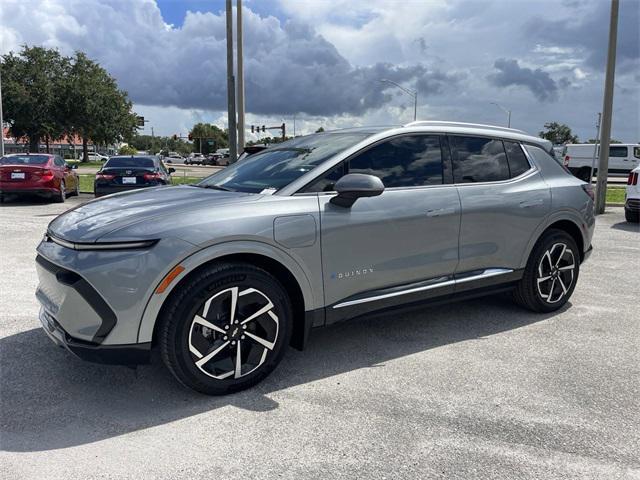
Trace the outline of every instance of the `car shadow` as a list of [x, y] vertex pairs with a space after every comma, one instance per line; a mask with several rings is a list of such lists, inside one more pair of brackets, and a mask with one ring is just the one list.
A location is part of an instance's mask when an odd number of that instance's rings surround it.
[[633, 232], [640, 232], [640, 224], [636, 223], [632, 223], [624, 221], [625, 222], [620, 222], [613, 224], [610, 228], [618, 230]]
[[453, 343], [483, 338], [543, 321], [558, 314], [536, 314], [520, 309], [503, 295], [423, 309], [416, 312], [364, 318], [314, 330], [307, 349], [303, 353], [289, 348], [282, 363], [270, 377], [251, 389], [228, 396], [210, 397], [196, 393], [179, 385], [156, 356], [152, 364], [133, 369], [85, 363], [53, 344], [40, 329], [33, 329], [0, 339], [0, 426], [0, 449], [8, 451], [45, 451], [90, 443], [163, 424], [227, 406], [256, 411], [268, 411], [278, 408], [278, 402], [268, 397], [270, 393], [356, 370], [383, 366], [384, 362]]

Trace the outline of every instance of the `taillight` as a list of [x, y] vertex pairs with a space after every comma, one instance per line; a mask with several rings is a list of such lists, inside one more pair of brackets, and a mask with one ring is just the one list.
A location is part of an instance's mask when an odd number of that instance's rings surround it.
[[570, 157], [569, 155], [565, 155], [564, 160], [563, 162], [565, 167], [568, 167], [570, 161]]
[[98, 173], [97, 173], [95, 178], [101, 180], [111, 180], [115, 178], [115, 175], [110, 174]]
[[161, 175], [158, 173], [146, 173], [143, 176], [145, 181], [146, 180], [157, 180], [161, 179]]
[[638, 181], [638, 176], [640, 175], [636, 172], [630, 172], [628, 178], [627, 186], [628, 185], [637, 185]]
[[54, 172], [51, 170], [46, 170], [46, 169], [42, 171], [41, 175], [43, 179], [50, 179], [54, 177]]
[[592, 201], [595, 201], [595, 195], [593, 185], [589, 184], [583, 184], [582, 187], [586, 194], [590, 197]]

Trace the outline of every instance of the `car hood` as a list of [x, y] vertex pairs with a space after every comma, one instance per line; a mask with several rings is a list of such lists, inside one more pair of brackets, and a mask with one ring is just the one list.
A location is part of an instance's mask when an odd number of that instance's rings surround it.
[[187, 186], [176, 186], [172, 187], [161, 187], [125, 192], [97, 199], [70, 210], [57, 217], [49, 224], [48, 232], [56, 237], [72, 242], [95, 242], [101, 237], [109, 233], [140, 222], [156, 222], [162, 217], [178, 215], [182, 212], [194, 209], [207, 209], [231, 203], [243, 203], [257, 200], [261, 195], [250, 194], [238, 192], [230, 192]]

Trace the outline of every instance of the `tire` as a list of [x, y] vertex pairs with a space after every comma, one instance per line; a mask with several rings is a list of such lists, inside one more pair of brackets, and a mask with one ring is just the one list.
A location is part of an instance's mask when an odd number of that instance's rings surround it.
[[[591, 169], [586, 167], [579, 169], [575, 176], [580, 179], [588, 183], [589, 183], [591, 179], [590, 177], [591, 173]], [[594, 168], [594, 170], [594, 176], [596, 173]]]
[[64, 180], [61, 180], [60, 185], [60, 192], [55, 194], [54, 194], [53, 198], [55, 203], [64, 203], [66, 199], [66, 186]]
[[[289, 343], [292, 329], [292, 311], [290, 299], [279, 281], [265, 271], [252, 265], [239, 263], [221, 263], [207, 266], [185, 281], [169, 298], [163, 309], [159, 320], [158, 337], [162, 359], [173, 375], [184, 385], [199, 392], [211, 395], [222, 395], [246, 389], [258, 383], [270, 374], [280, 362]], [[236, 298], [236, 314], [234, 319], [230, 309]], [[238, 354], [241, 360], [238, 368]]]
[[79, 196], [79, 179], [76, 179], [76, 184], [73, 192], [69, 194], [69, 196], [73, 196], [75, 197]]
[[562, 230], [550, 229], [538, 240], [531, 253], [523, 275], [514, 292], [514, 300], [520, 305], [534, 312], [547, 313], [560, 309], [569, 299], [573, 292], [579, 276], [580, 260], [580, 254], [576, 243], [571, 236]]
[[627, 222], [634, 223], [639, 223], [640, 221], [640, 212], [633, 212], [627, 209], [625, 209], [625, 218]]

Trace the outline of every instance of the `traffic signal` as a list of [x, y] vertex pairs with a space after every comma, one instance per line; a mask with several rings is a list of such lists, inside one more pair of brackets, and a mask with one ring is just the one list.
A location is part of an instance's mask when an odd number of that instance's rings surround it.
[[188, 135], [188, 140], [191, 141], [193, 140], [193, 136], [190, 132]]
[[266, 128], [264, 124], [262, 127], [262, 132], [265, 132], [266, 130]]
[[173, 138], [173, 139], [175, 142], [178, 138], [177, 134], [174, 134], [172, 138]]
[[136, 119], [136, 125], [139, 127], [144, 127], [145, 123], [145, 120], [143, 116], [137, 116]]

